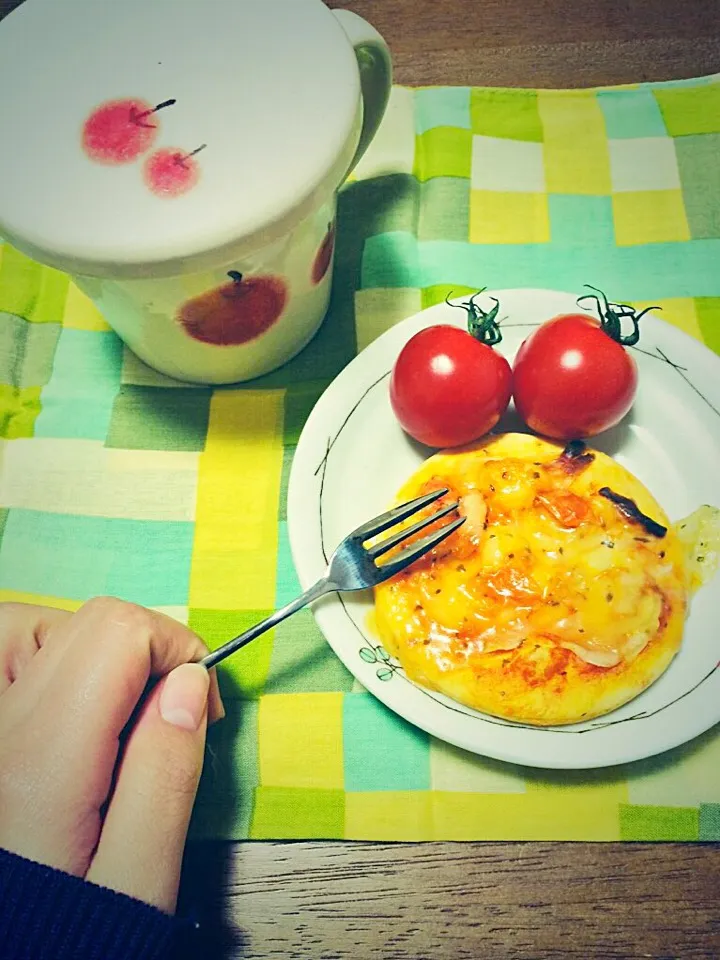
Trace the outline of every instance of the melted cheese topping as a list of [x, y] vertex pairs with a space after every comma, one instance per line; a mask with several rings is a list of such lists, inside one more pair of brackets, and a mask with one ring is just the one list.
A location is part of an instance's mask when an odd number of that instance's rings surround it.
[[[403, 499], [448, 485], [450, 491], [438, 504], [458, 499], [467, 523], [434, 551], [378, 591], [391, 591], [391, 599], [382, 605], [383, 631], [403, 636], [409, 645], [421, 643], [442, 671], [493, 652], [511, 650], [540, 636], [566, 649], [587, 664], [606, 669], [634, 660], [661, 628], [667, 610], [685, 606], [687, 589], [677, 537], [657, 538], [621, 514], [615, 505], [598, 494], [598, 489], [608, 483], [607, 470], [597, 463], [575, 472], [558, 463], [558, 448], [545, 443], [528, 458], [526, 438], [519, 443], [519, 455], [441, 457], [434, 474], [403, 490]], [[635, 494], [636, 490], [618, 489], [618, 476], [612, 476], [614, 488], [622, 494]], [[622, 475], [626, 471], [607, 459]]]

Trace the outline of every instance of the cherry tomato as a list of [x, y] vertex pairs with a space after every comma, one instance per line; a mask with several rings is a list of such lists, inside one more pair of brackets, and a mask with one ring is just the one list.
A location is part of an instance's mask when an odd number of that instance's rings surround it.
[[595, 435], [617, 424], [631, 407], [637, 390], [638, 376], [635, 361], [622, 344], [603, 328], [600, 322], [585, 314], [569, 314], [556, 317], [535, 330], [521, 345], [513, 364], [513, 393], [516, 409], [529, 427], [536, 432], [556, 439], [571, 439]]
[[450, 447], [472, 442], [494, 427], [507, 407], [511, 395], [512, 377], [510, 365], [503, 356], [462, 329], [449, 325], [435, 325], [419, 332], [410, 339], [399, 354], [391, 375], [390, 394], [392, 408], [403, 429], [418, 441], [432, 447]]

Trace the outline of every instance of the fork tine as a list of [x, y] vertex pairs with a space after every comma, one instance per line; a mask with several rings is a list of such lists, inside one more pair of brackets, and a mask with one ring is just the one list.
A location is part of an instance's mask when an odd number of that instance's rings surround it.
[[458, 508], [458, 502], [456, 501], [433, 514], [400, 531], [387, 539], [367, 549], [367, 553], [374, 559], [382, 555], [409, 537], [450, 513]]
[[350, 536], [354, 538], [359, 538], [363, 541], [369, 539], [410, 516], [414, 513], [438, 499], [449, 491], [445, 488], [425, 495], [400, 505], [358, 527]]
[[378, 565], [377, 569], [386, 574], [388, 578], [401, 571], [423, 555], [433, 547], [436, 546], [457, 529], [465, 522], [466, 518], [461, 516], [425, 537], [399, 553], [394, 559], [385, 564]]

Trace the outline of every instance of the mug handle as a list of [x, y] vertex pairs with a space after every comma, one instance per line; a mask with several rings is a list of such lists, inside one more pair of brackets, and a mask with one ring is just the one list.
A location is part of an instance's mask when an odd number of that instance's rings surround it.
[[355, 50], [359, 68], [363, 106], [363, 124], [357, 149], [347, 174], [353, 170], [367, 149], [378, 130], [386, 110], [392, 86], [392, 62], [389, 48], [378, 31], [362, 18], [353, 12], [342, 9], [331, 10], [347, 35]]

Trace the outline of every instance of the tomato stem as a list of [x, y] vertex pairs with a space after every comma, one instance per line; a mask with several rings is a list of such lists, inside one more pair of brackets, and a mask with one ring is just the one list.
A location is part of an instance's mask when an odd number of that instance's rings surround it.
[[[614, 340], [624, 346], [632, 346], [638, 343], [640, 337], [639, 320], [647, 313], [652, 310], [662, 310], [660, 306], [650, 306], [639, 312], [629, 305], [609, 302], [604, 292], [588, 284], [583, 285], [596, 292], [578, 298], [576, 302], [580, 307], [583, 301], [592, 300], [596, 302], [600, 320], [601, 329]], [[622, 332], [622, 323], [623, 319], [629, 319], [633, 326], [633, 331], [625, 336]]]
[[448, 295], [445, 302], [452, 307], [463, 309], [468, 313], [468, 333], [480, 342], [490, 346], [498, 345], [503, 340], [499, 325], [496, 319], [499, 311], [499, 301], [493, 297], [489, 298], [494, 301], [494, 305], [489, 311], [485, 311], [475, 303], [475, 299], [483, 293], [486, 288], [482, 288], [466, 302], [461, 304], [451, 303]]

